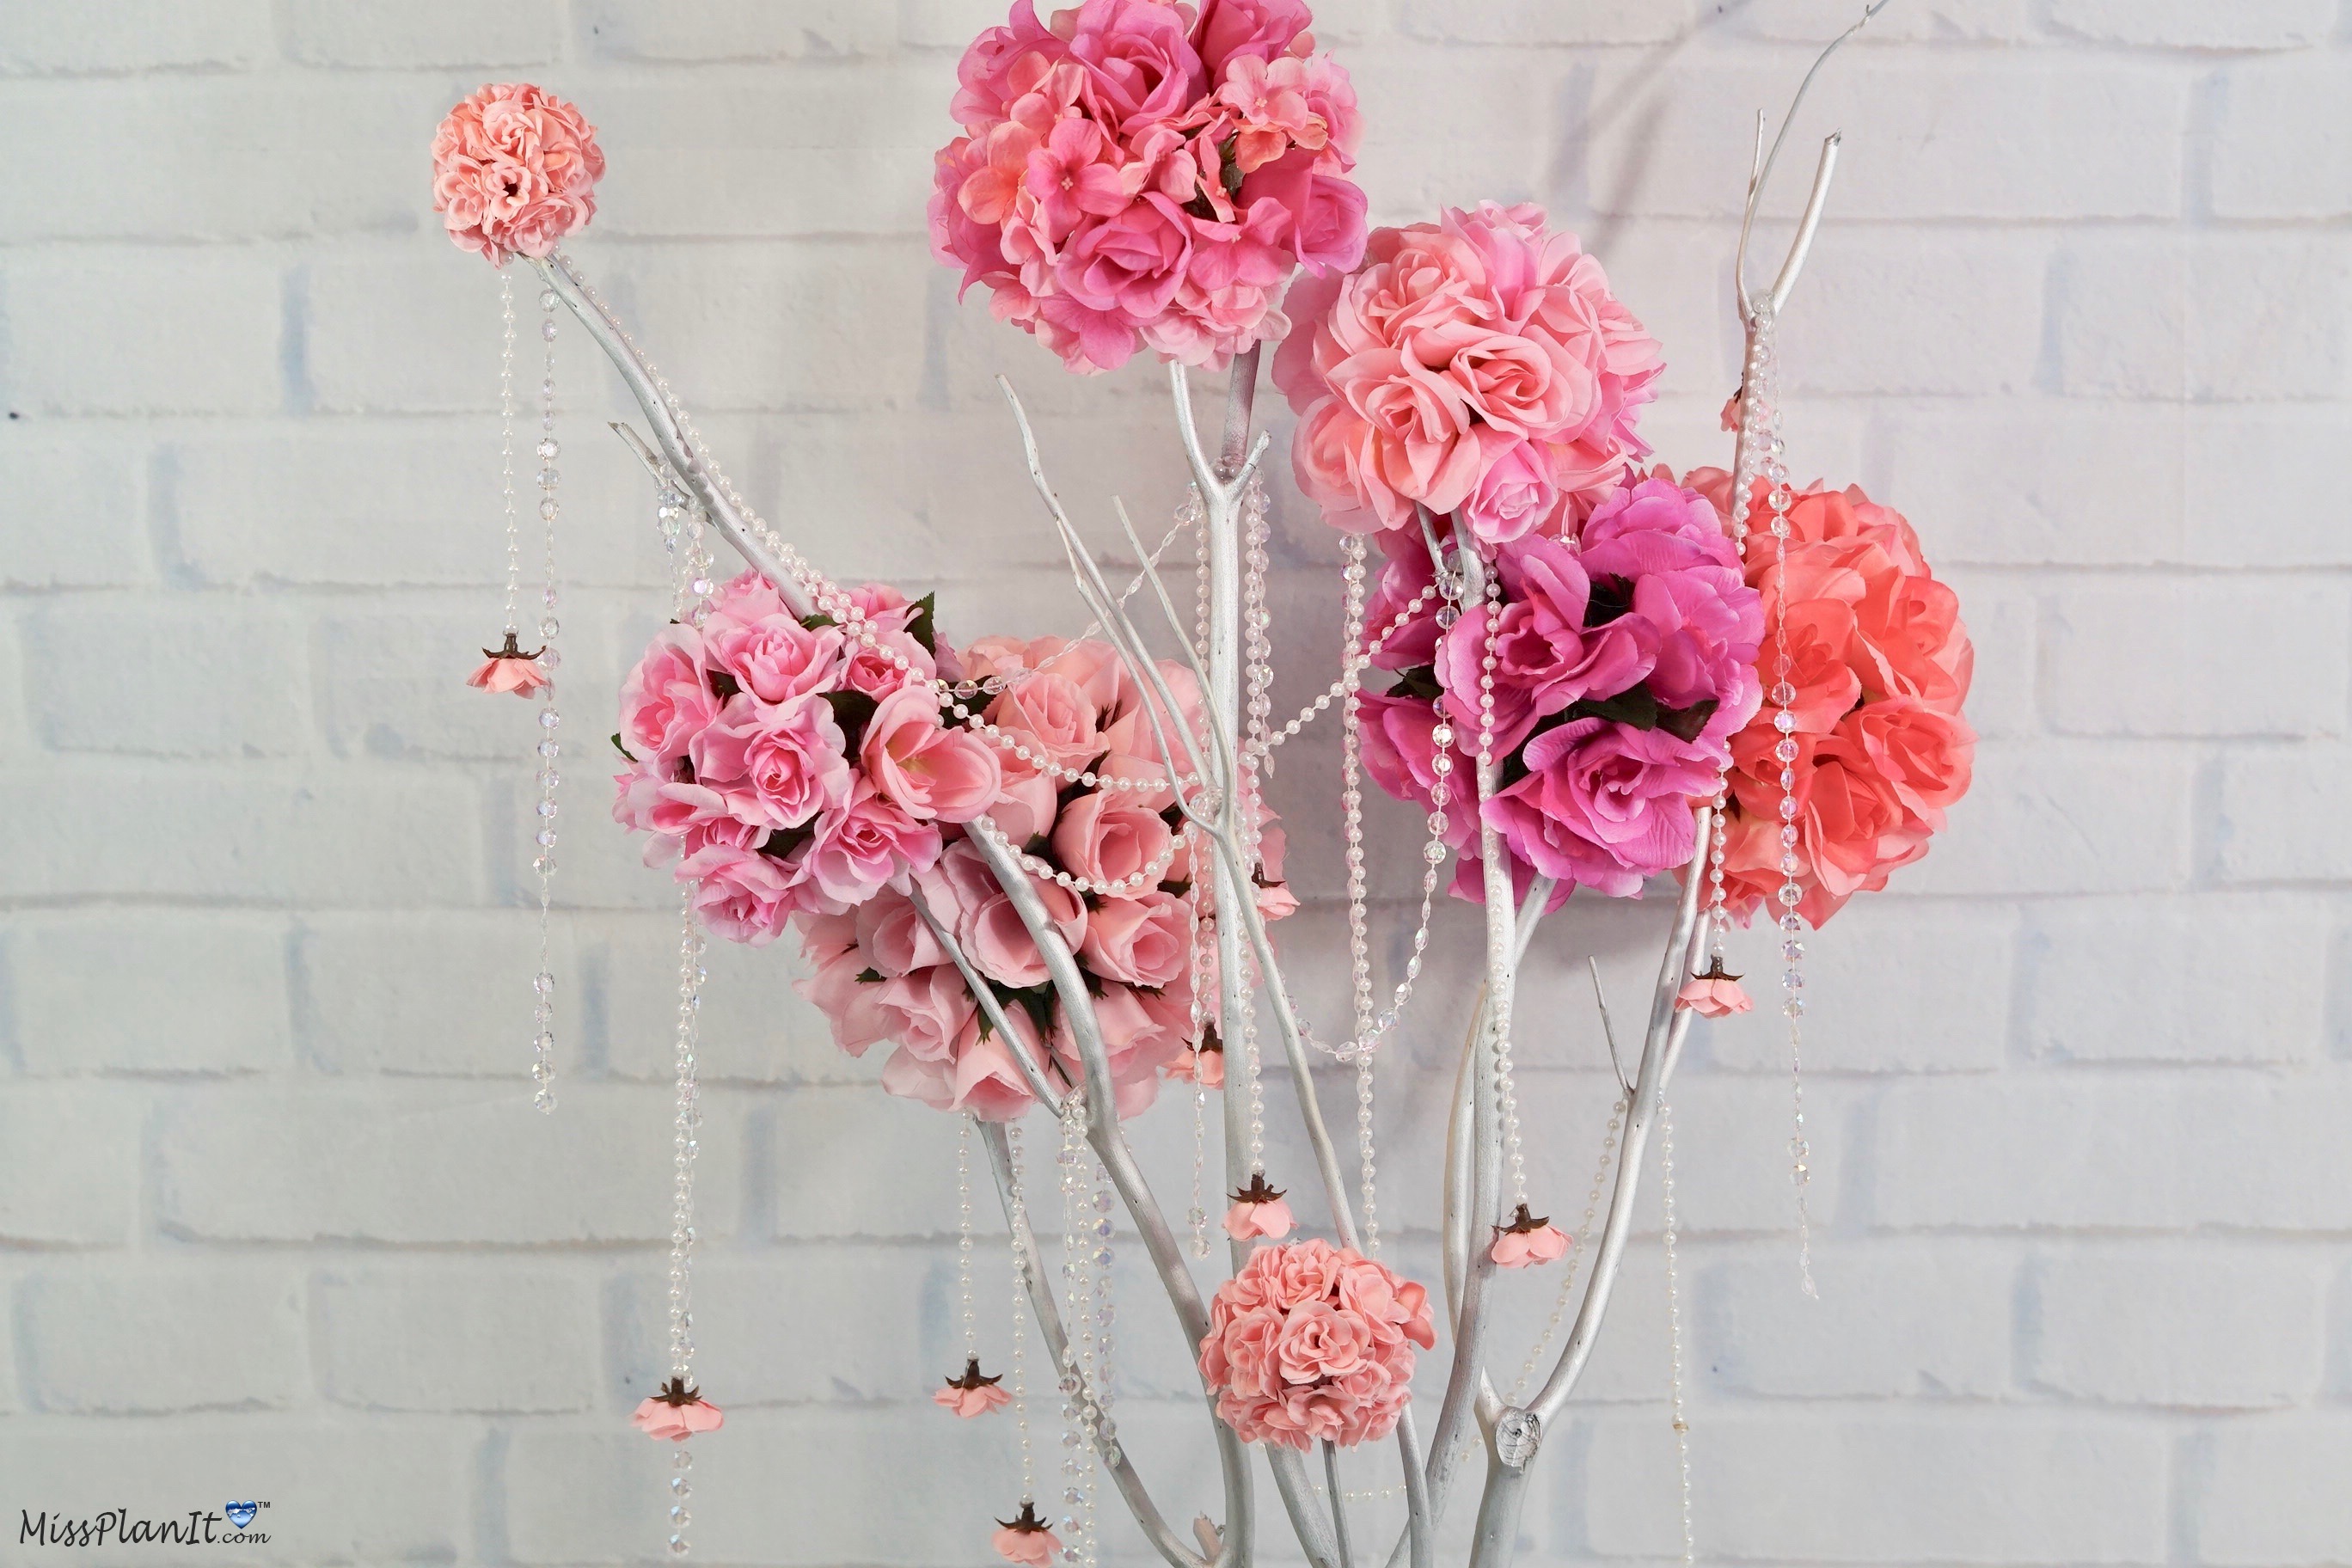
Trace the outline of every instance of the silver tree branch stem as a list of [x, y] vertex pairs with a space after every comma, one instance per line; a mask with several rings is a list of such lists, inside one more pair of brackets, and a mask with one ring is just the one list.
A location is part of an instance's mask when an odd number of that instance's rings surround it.
[[593, 341], [613, 363], [646, 416], [664, 458], [746, 563], [766, 578], [796, 616], [805, 616], [814, 608], [783, 562], [760, 542], [750, 522], [726, 499], [685, 436], [647, 366], [623, 337], [618, 325], [585, 296], [578, 276], [562, 258], [533, 258], [530, 265], [581, 322]]
[[[1008, 1140], [1003, 1124], [977, 1122], [1010, 1226], [1018, 1226], [1016, 1243], [1022, 1261], [1023, 1282], [1042, 1341], [1057, 1368], [1066, 1363], [1067, 1338], [1034, 1233], [1016, 1220], [1012, 1197], [1013, 1174]], [[1245, 1546], [1237, 1552], [1229, 1527], [1224, 1548], [1213, 1565], [1186, 1545], [1169, 1526], [1123, 1452], [1118, 1461], [1103, 1460], [1125, 1502], [1154, 1547], [1173, 1568], [1239, 1568], [1247, 1561]]]
[[1610, 1301], [1632, 1226], [1632, 1212], [1642, 1173], [1642, 1158], [1665, 1085], [1675, 1036], [1687, 1029], [1686, 1015], [1679, 1014], [1674, 1003], [1695, 952], [1705, 943], [1706, 923], [1700, 913], [1700, 889], [1705, 887], [1707, 845], [1714, 813], [1704, 807], [1696, 815], [1697, 843], [1662, 963], [1632, 1103], [1618, 1153], [1616, 1177], [1603, 1229], [1580, 1308], [1562, 1352], [1542, 1391], [1527, 1407], [1545, 1428], [1557, 1421], [1587, 1363]]

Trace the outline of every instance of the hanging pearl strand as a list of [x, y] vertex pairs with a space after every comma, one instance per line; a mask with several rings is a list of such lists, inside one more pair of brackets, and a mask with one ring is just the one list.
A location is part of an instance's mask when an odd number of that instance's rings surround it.
[[[1354, 1037], [1349, 1045], [1356, 1062], [1357, 1113], [1363, 1249], [1367, 1256], [1378, 1257], [1380, 1242], [1374, 1130], [1376, 1041], [1372, 980], [1370, 958], [1366, 860], [1361, 823], [1362, 781], [1360, 713], [1354, 690], [1347, 690], [1341, 703], [1342, 742], [1341, 792]], [[1363, 637], [1365, 605], [1365, 544], [1361, 535], [1349, 534], [1343, 542], [1343, 673], [1354, 668]]]
[[1801, 1285], [1806, 1297], [1818, 1297], [1811, 1259], [1810, 1152], [1803, 1102], [1801, 1021], [1805, 1012], [1801, 871], [1797, 761], [1802, 750], [1794, 734], [1797, 725], [1786, 623], [1787, 553], [1793, 497], [1785, 461], [1778, 395], [1774, 317], [1759, 313], [1749, 359], [1744, 422], [1750, 421], [1767, 492], [1778, 608], [1769, 629], [1772, 683], [1767, 694], [1779, 736], [1772, 753], [1779, 763], [1779, 868], [1783, 879], [1775, 893], [1785, 968], [1780, 975], [1789, 1052], [1793, 1121], [1789, 1147], [1798, 1223]]
[[1563, 1323], [1572, 1300], [1579, 1262], [1587, 1256], [1591, 1237], [1603, 1198], [1603, 1185], [1618, 1148], [1619, 1135], [1630, 1102], [1622, 1097], [1613, 1104], [1590, 1186], [1587, 1200], [1554, 1303], [1538, 1341], [1527, 1358], [1513, 1384], [1508, 1402], [1513, 1406], [1522, 1405], [1540, 1363]]
[[1662, 1168], [1663, 1237], [1670, 1329], [1670, 1394], [1673, 1427], [1677, 1448], [1684, 1564], [1696, 1564], [1696, 1550], [1692, 1473], [1684, 1388], [1684, 1344], [1677, 1265], [1678, 1215], [1675, 1177], [1675, 1146], [1672, 1110], [1662, 1098], [1659, 1104]]
[[501, 420], [501, 492], [506, 555], [504, 630], [519, 635], [521, 557], [520, 517], [515, 478], [515, 421], [518, 410], [514, 384], [516, 320], [512, 274], [502, 268], [499, 272], [502, 320], [499, 392]]
[[977, 1330], [973, 1287], [973, 1212], [971, 1174], [972, 1118], [968, 1115], [960, 1122], [957, 1158], [958, 1215], [958, 1286], [960, 1316], [968, 1363], [976, 1363], [978, 1356]]
[[1063, 1502], [1067, 1510], [1060, 1520], [1066, 1563], [1089, 1565], [1095, 1558], [1092, 1472], [1101, 1411], [1094, 1373], [1097, 1346], [1086, 1231], [1089, 1227], [1087, 1131], [1087, 1111], [1082, 1092], [1074, 1092], [1066, 1100], [1061, 1121], [1062, 1142], [1057, 1157], [1063, 1209], [1061, 1276], [1064, 1283], [1066, 1339], [1060, 1389], [1063, 1394]]
[[1210, 977], [1213, 958], [1213, 925], [1208, 918], [1205, 890], [1211, 850], [1204, 834], [1189, 824], [1184, 830], [1192, 875], [1185, 897], [1188, 920], [1188, 974], [1190, 988], [1190, 1043], [1194, 1055], [1191, 1100], [1192, 1145], [1190, 1207], [1188, 1213], [1191, 1248], [1195, 1258], [1209, 1258], [1208, 1215], [1204, 1203], [1206, 1156], [1206, 1086], [1202, 1080], [1209, 1005]]
[[[1058, 781], [1114, 791], [1148, 794], [1198, 785], [1196, 777], [1155, 770], [1134, 777], [1108, 777], [1069, 768], [1043, 754], [1031, 752], [1016, 738], [981, 719], [970, 710], [970, 700], [1000, 692], [1035, 671], [1024, 671], [976, 680], [951, 681], [924, 674], [874, 626], [845, 588], [824, 575], [747, 503], [723, 470], [684, 405], [594, 288], [571, 268], [569, 258], [559, 251], [551, 258], [565, 267], [582, 293], [645, 369], [661, 402], [675, 422], [683, 444], [755, 540], [784, 567], [787, 577], [817, 611], [831, 618], [849, 637], [912, 682], [929, 685], [952, 710], [958, 721]], [[1142, 580], [1139, 576], [1127, 590], [1131, 594]]]
[[1021, 1123], [1013, 1121], [1006, 1127], [1009, 1169], [1006, 1188], [1012, 1272], [1009, 1383], [1017, 1435], [1021, 1472], [1021, 1502], [1026, 1507], [1034, 1503], [1036, 1489], [1035, 1465], [1026, 1398], [1025, 1359], [1030, 1290], [1033, 1284], [1030, 1253], [1024, 1240], [1031, 1234], [1023, 1174]]
[[[692, 1386], [694, 1352], [690, 1296], [691, 1258], [695, 1244], [694, 1171], [700, 1122], [697, 1066], [701, 986], [706, 979], [705, 940], [695, 916], [693, 884], [682, 889], [679, 957], [679, 998], [675, 1028], [676, 1098], [673, 1129], [673, 1207], [667, 1279], [667, 1304], [670, 1373], [683, 1386]], [[693, 1460], [683, 1442], [675, 1448], [667, 1547], [672, 1556], [684, 1557], [689, 1553], [687, 1473]]]
[[[541, 388], [541, 436], [535, 449], [541, 464], [536, 479], [543, 494], [539, 510], [544, 525], [545, 571], [540, 633], [545, 643], [537, 661], [548, 678], [538, 719], [543, 736], [535, 748], [541, 763], [535, 779], [540, 790], [533, 838], [538, 852], [532, 862], [539, 895], [539, 966], [533, 981], [535, 1002], [532, 1076], [536, 1087], [532, 1104], [542, 1112], [552, 1111], [553, 982], [551, 961], [551, 901], [560, 783], [560, 722], [554, 676], [562, 660], [556, 643], [558, 588], [554, 547], [560, 505], [556, 495], [561, 477], [554, 464], [559, 448], [553, 435], [555, 386], [554, 363], [557, 296], [551, 289], [541, 294], [543, 374]], [[515, 587], [509, 587], [508, 619], [510, 631], [518, 616]], [[519, 557], [519, 542], [510, 533], [510, 556]], [[510, 566], [510, 583], [519, 585], [519, 569]], [[511, 404], [510, 376], [504, 401]]]
[[[1494, 1047], [1494, 1070], [1511, 1205], [1524, 1205], [1527, 1196], [1524, 1163], [1512, 1064], [1512, 998], [1508, 986], [1490, 986], [1488, 1000], [1489, 1026]], [[1503, 610], [1502, 591], [1497, 574], [1489, 570], [1484, 601], [1478, 704], [1477, 782], [1481, 818], [1489, 797], [1487, 791], [1496, 760], [1494, 755], [1496, 702], [1495, 692], [1499, 623]]]

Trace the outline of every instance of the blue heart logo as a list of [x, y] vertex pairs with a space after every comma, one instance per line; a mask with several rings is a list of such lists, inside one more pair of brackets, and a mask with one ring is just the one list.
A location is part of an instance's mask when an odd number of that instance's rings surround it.
[[257, 1510], [257, 1502], [248, 1500], [240, 1502], [234, 1501], [225, 1504], [225, 1512], [229, 1521], [241, 1531], [252, 1521]]

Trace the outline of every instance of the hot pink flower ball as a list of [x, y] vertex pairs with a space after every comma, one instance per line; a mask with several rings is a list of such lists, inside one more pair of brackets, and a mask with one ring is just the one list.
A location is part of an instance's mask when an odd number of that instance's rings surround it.
[[1111, 370], [1145, 347], [1190, 365], [1222, 366], [1233, 354], [1289, 330], [1277, 303], [1292, 271], [1351, 268], [1362, 252], [1365, 197], [1349, 177], [1362, 128], [1346, 72], [1314, 49], [1303, 0], [1208, 0], [1197, 7], [1149, 0], [1090, 0], [1039, 22], [1032, 0], [1016, 0], [1003, 26], [984, 31], [963, 56], [951, 112], [965, 132], [937, 153], [929, 216], [934, 255], [990, 291], [992, 313], [1037, 336], [1078, 374]]
[[1286, 300], [1298, 328], [1277, 353], [1274, 377], [1300, 417], [1292, 452], [1297, 480], [1334, 527], [1358, 533], [1412, 528], [1415, 504], [1456, 518], [1488, 546], [1536, 533], [1562, 538], [1647, 455], [1635, 419], [1663, 366], [1657, 343], [1611, 291], [1601, 266], [1569, 233], [1550, 231], [1540, 207], [1485, 204], [1473, 211], [1447, 210], [1440, 222], [1373, 231], [1359, 271], [1302, 281]]
[[[1555, 902], [1580, 886], [1612, 896], [1637, 896], [1645, 879], [1686, 864], [1696, 847], [1695, 801], [1710, 796], [1731, 753], [1730, 737], [1757, 712], [1761, 695], [1755, 666], [1765, 626], [1760, 601], [1707, 499], [1662, 478], [1643, 478], [1609, 491], [1566, 541], [1532, 531], [1491, 549], [1505, 596], [1493, 629], [1493, 751], [1503, 762], [1484, 820], [1501, 834], [1517, 886], [1538, 873], [1558, 883]], [[1441, 716], [1452, 729], [1447, 838], [1465, 854], [1454, 888], [1461, 897], [1483, 899], [1478, 816], [1472, 798], [1488, 639], [1486, 614], [1475, 605], [1443, 630], [1427, 603], [1377, 657], [1402, 677], [1389, 691], [1361, 696], [1365, 769], [1387, 793], [1426, 806], [1433, 797], [1435, 736]], [[1427, 552], [1416, 533], [1381, 536], [1391, 557], [1367, 619], [1386, 626], [1431, 579]]]
[[439, 126], [434, 142], [434, 202], [454, 243], [500, 266], [514, 253], [539, 258], [549, 255], [568, 233], [588, 223], [595, 212], [593, 187], [604, 172], [604, 160], [591, 126], [574, 105], [530, 83], [487, 84], [451, 110]]
[[1244, 1440], [1306, 1449], [1320, 1439], [1349, 1447], [1389, 1435], [1410, 1399], [1415, 1344], [1426, 1350], [1435, 1344], [1431, 1309], [1425, 1289], [1355, 1251], [1313, 1239], [1258, 1248], [1215, 1295], [1199, 1366], [1216, 1396], [1216, 1411]]

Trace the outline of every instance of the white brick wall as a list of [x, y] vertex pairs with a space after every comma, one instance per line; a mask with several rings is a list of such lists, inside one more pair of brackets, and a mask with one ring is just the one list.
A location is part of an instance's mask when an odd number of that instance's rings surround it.
[[[524, 714], [457, 684], [496, 616], [496, 286], [430, 216], [424, 153], [438, 114], [479, 80], [529, 75], [585, 104], [613, 162], [597, 225], [576, 249], [695, 405], [748, 492], [835, 571], [938, 585], [953, 632], [1076, 627], [989, 377], [1022, 386], [1063, 488], [1095, 519], [1115, 488], [1148, 516], [1171, 501], [1179, 471], [1150, 369], [1076, 384], [925, 258], [921, 210], [957, 51], [1000, 0], [12, 0], [0, 29], [0, 1543], [20, 1508], [177, 1510], [267, 1497], [273, 1563], [593, 1563], [657, 1555], [660, 1456], [621, 1424], [659, 1365], [667, 1137], [668, 891], [603, 819], [595, 765], [579, 756], [559, 921], [561, 1115], [527, 1110], [529, 914], [517, 842]], [[1817, 1305], [1794, 1292], [1781, 1047], [1761, 1017], [1702, 1035], [1678, 1095], [1698, 1541], [1707, 1563], [2317, 1565], [2352, 1560], [2352, 556], [2344, 451], [2352, 418], [2352, 17], [2336, 0], [1900, 0], [1822, 81], [1805, 131], [1847, 132], [1832, 213], [1784, 335], [1797, 467], [1867, 482], [1913, 516], [1978, 634], [1979, 783], [1933, 855], [1814, 942]], [[773, 951], [712, 959], [699, 1329], [707, 1385], [731, 1415], [697, 1468], [699, 1555], [738, 1563], [971, 1563], [1014, 1485], [1010, 1426], [949, 1424], [925, 1397], [956, 1353], [950, 1129], [831, 1049]], [[1748, 116], [1785, 96], [1853, 0], [1325, 0], [1318, 23], [1363, 87], [1375, 216], [1406, 221], [1440, 198], [1539, 198], [1588, 237], [1673, 363], [1649, 427], [1676, 467], [1723, 459], [1713, 417], [1737, 363], [1727, 283]], [[1678, 1554], [1654, 1186], [1610, 1333], [1526, 1524], [1531, 1563], [1650, 1563]], [[570, 729], [592, 753], [618, 676], [658, 612], [644, 483], [601, 431], [616, 384], [566, 334]], [[1546, 939], [1528, 1015], [1568, 1023], [1524, 1049], [1538, 1193], [1575, 1215], [1608, 1096], [1577, 970], [1594, 950], [1620, 992], [1640, 986], [1661, 910], [1577, 908]], [[1168, 1316], [1122, 1255], [1123, 1432], [1185, 1519], [1213, 1487]], [[1427, 1276], [1441, 1039], [1408, 1040], [1382, 1114], [1399, 1259]], [[1282, 498], [1281, 595], [1306, 648], [1282, 691], [1311, 691], [1334, 629], [1328, 539]], [[1282, 774], [1303, 889], [1334, 890], [1328, 735]], [[1159, 1190], [1181, 1212], [1189, 1140], [1176, 1114], [1139, 1133]], [[1428, 1005], [1461, 1004], [1470, 922], [1451, 909]], [[1507, 1339], [1539, 1327], [1548, 1292], [1509, 1280]], [[1004, 1272], [982, 1249], [991, 1345]]]

